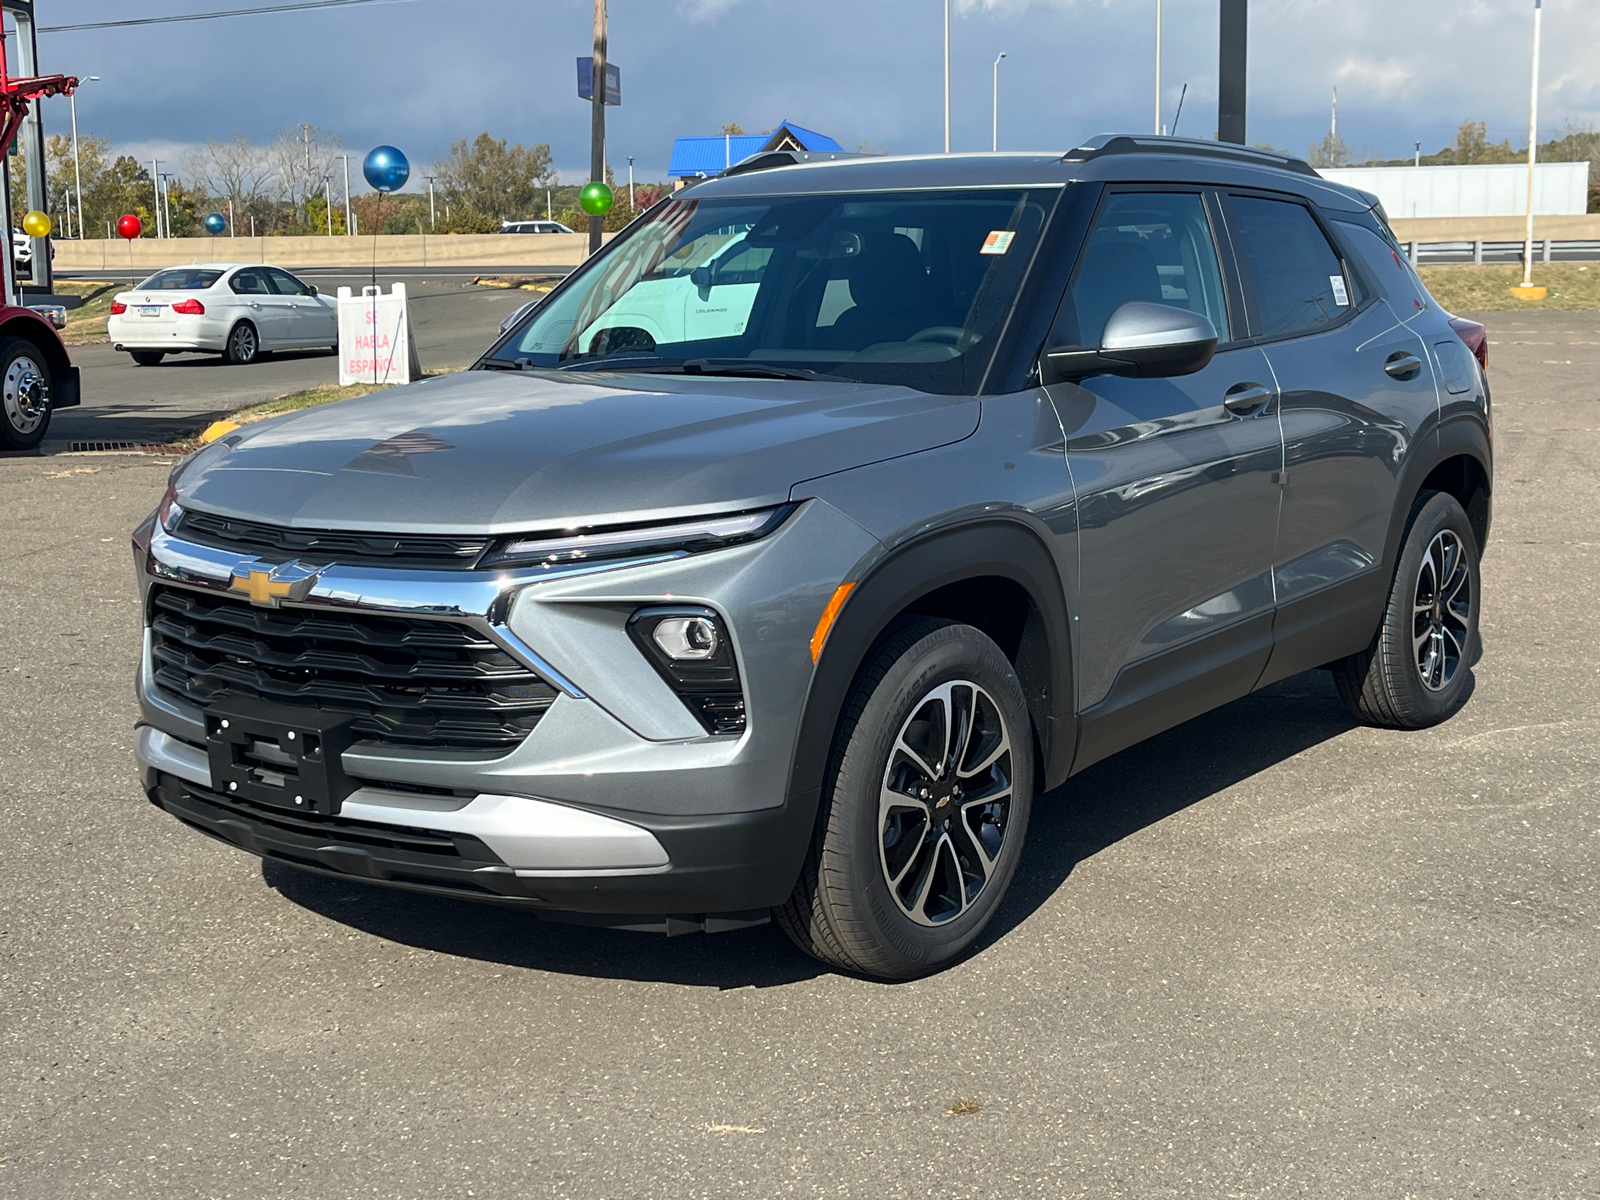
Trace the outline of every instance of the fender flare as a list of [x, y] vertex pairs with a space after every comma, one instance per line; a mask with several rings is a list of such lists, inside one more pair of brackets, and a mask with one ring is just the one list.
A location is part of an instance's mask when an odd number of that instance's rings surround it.
[[1053, 558], [1039, 536], [1020, 519], [990, 518], [928, 533], [891, 551], [859, 580], [829, 632], [807, 692], [792, 754], [786, 802], [810, 813], [806, 828], [812, 827], [840, 714], [864, 664], [894, 618], [921, 598], [952, 583], [991, 575], [1011, 580], [1026, 591], [1038, 616], [1038, 629], [1025, 630], [1024, 637], [1042, 637], [1050, 668], [1043, 679], [1022, 679], [1029, 700], [1044, 768], [1041, 790], [1058, 785], [1067, 776], [1077, 741], [1076, 698], [1066, 597]]
[[[1492, 494], [1492, 450], [1488, 428], [1479, 416], [1464, 415], [1442, 422], [1429, 436], [1434, 448], [1430, 454], [1412, 456], [1403, 468], [1396, 492], [1396, 501], [1385, 542], [1384, 562], [1391, 580], [1413, 504], [1426, 479], [1441, 464], [1453, 458], [1465, 457], [1474, 461], [1479, 469], [1486, 497]], [[1488, 531], [1488, 512], [1485, 508], [1481, 533], [1486, 547]]]

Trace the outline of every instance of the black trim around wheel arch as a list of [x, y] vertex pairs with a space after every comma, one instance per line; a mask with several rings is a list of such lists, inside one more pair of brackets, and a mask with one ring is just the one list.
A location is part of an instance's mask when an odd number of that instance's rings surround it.
[[1041, 628], [1025, 630], [1024, 637], [1044, 637], [1051, 670], [1047, 679], [1019, 678], [1030, 704], [1044, 766], [1043, 789], [1057, 786], [1068, 774], [1078, 739], [1069, 622], [1062, 584], [1051, 555], [1035, 533], [1016, 520], [989, 520], [931, 533], [900, 548], [874, 567], [851, 593], [828, 637], [811, 683], [796, 739], [786, 804], [816, 811], [836, 727], [848, 694], [876, 642], [897, 615], [934, 591], [966, 579], [995, 576], [1011, 580], [1026, 590], [1041, 618]]

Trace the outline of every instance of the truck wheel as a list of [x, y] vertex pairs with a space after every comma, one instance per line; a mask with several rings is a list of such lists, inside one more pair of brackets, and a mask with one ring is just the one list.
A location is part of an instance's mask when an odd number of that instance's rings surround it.
[[1418, 496], [1402, 547], [1383, 619], [1369, 648], [1333, 664], [1332, 672], [1341, 697], [1350, 713], [1363, 724], [1398, 729], [1421, 729], [1444, 721], [1460, 707], [1477, 646], [1480, 596], [1479, 553], [1470, 522], [1457, 499], [1444, 493], [1426, 492]]
[[247, 365], [256, 360], [260, 352], [259, 337], [256, 328], [249, 321], [241, 321], [234, 326], [228, 334], [223, 353], [224, 362], [233, 365]]
[[885, 979], [909, 978], [935, 971], [963, 954], [983, 932], [1004, 896], [1016, 869], [1029, 817], [1034, 782], [1032, 733], [1023, 693], [1007, 657], [981, 630], [951, 621], [922, 618], [890, 634], [847, 701], [836, 735], [813, 842], [794, 892], [776, 914], [779, 925], [802, 949], [836, 968]]
[[43, 440], [51, 419], [51, 377], [43, 356], [31, 342], [18, 338], [2, 338], [0, 342], [0, 440], [9, 450], [32, 450]]
[[155, 366], [160, 364], [164, 359], [166, 353], [153, 351], [131, 351], [131, 358], [139, 366]]

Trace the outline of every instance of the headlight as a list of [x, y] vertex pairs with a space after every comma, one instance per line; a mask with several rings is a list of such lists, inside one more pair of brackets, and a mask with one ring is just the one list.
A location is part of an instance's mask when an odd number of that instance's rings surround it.
[[760, 539], [776, 529], [798, 506], [789, 504], [745, 513], [642, 526], [599, 528], [534, 536], [520, 536], [502, 540], [480, 561], [483, 568], [517, 565], [553, 565], [630, 556], [702, 552]]

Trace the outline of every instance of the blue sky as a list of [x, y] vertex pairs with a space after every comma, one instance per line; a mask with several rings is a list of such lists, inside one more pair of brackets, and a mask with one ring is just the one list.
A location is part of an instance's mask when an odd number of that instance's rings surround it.
[[[42, 69], [103, 77], [79, 94], [79, 131], [110, 137], [115, 147], [176, 160], [209, 137], [269, 139], [276, 128], [307, 122], [340, 131], [353, 151], [388, 141], [407, 151], [417, 175], [454, 140], [486, 130], [514, 141], [551, 143], [557, 165], [572, 180], [586, 174], [588, 112], [576, 97], [574, 58], [589, 51], [591, 0], [412, 0], [368, 6], [108, 31], [57, 33], [41, 37]], [[712, 133], [729, 120], [756, 132], [786, 118], [830, 134], [850, 149], [862, 140], [900, 152], [937, 151], [941, 141], [941, 0], [611, 0], [611, 56], [624, 70], [624, 106], [609, 110], [613, 168], [635, 155], [639, 179], [662, 178], [674, 135]], [[1492, 138], [1526, 136], [1532, 0], [1252, 0], [1250, 137], [1300, 152], [1327, 130], [1330, 88], [1340, 86], [1340, 131], [1353, 146], [1392, 157], [1447, 145], [1461, 119], [1487, 120]], [[956, 0], [953, 19], [953, 142], [956, 149], [989, 148], [992, 61], [1001, 50], [1001, 147], [1066, 149], [1096, 131], [1152, 129], [1155, 0]], [[1596, 0], [1545, 0], [1541, 138], [1573, 119], [1600, 122], [1600, 5]], [[1189, 84], [1179, 132], [1210, 137], [1216, 128], [1216, 0], [1164, 0], [1163, 108], [1170, 123], [1183, 83]], [[134, 15], [121, 0], [39, 0], [41, 25], [244, 6], [265, 0], [143, 0]], [[47, 133], [67, 128], [67, 102], [54, 99], [46, 107]]]

